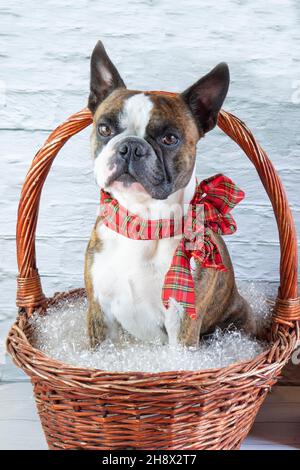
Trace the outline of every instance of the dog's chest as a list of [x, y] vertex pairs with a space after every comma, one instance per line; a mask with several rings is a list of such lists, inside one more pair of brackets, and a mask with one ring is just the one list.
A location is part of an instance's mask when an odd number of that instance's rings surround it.
[[96, 229], [103, 242], [103, 246], [100, 252], [95, 253], [92, 269], [92, 279], [94, 290], [94, 294], [101, 306], [108, 322], [113, 322], [115, 318], [125, 329], [135, 336], [143, 340], [159, 339], [165, 342], [167, 335], [164, 327], [165, 317], [165, 311], [161, 299], [161, 293], [165, 275], [170, 265], [178, 240], [174, 239], [150, 240], [135, 240], [129, 239], [112, 231], [101, 225]]

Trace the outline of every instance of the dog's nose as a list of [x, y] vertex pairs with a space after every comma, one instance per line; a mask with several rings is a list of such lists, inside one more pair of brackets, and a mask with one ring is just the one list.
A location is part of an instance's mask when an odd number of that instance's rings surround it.
[[138, 159], [145, 156], [147, 153], [147, 149], [146, 144], [145, 144], [139, 140], [135, 139], [130, 139], [125, 142], [121, 143], [118, 149], [118, 152], [121, 158], [127, 161], [128, 161], [133, 158], [134, 159]]

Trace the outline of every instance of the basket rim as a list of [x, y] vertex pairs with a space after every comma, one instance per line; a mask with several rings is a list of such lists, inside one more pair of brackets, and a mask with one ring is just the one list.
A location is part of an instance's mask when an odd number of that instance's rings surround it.
[[[269, 344], [268, 348], [258, 355], [251, 359], [235, 362], [223, 367], [194, 370], [174, 370], [159, 372], [135, 371], [107, 371], [103, 369], [99, 369], [84, 367], [66, 363], [63, 361], [49, 356], [39, 349], [32, 345], [28, 336], [24, 331], [24, 327], [28, 325], [31, 317], [28, 318], [25, 314], [20, 314], [10, 329], [8, 336], [8, 342], [11, 338], [16, 333], [15, 328], [20, 329], [19, 325], [20, 319], [24, 319], [25, 322], [21, 330], [24, 335], [23, 339], [28, 349], [32, 352], [34, 356], [38, 356], [39, 360], [50, 363], [56, 370], [64, 369], [70, 372], [74, 371], [74, 373], [83, 372], [88, 376], [109, 376], [129, 379], [135, 377], [139, 379], [173, 376], [187, 378], [187, 376], [196, 377], [200, 375], [217, 375], [222, 372], [227, 371], [228, 373], [227, 380], [231, 375], [230, 373], [232, 369], [243, 368], [252, 364], [255, 365], [259, 360], [263, 361], [259, 373], [262, 374], [265, 367], [268, 368], [275, 364], [281, 369], [282, 365], [289, 359], [290, 351], [293, 346], [297, 341], [298, 335], [294, 328], [288, 335], [291, 341], [291, 344], [286, 343], [284, 349], [279, 337], [274, 342]], [[54, 294], [54, 296], [47, 299], [48, 303], [47, 307], [42, 314], [47, 314], [48, 307], [56, 306], [62, 301], [74, 297], [84, 297], [85, 293], [85, 288], [80, 288]], [[281, 351], [281, 359], [278, 358], [276, 354], [273, 354], [274, 361], [268, 360], [271, 352], [277, 349]], [[232, 377], [237, 375], [241, 371], [237, 371], [232, 374]], [[21, 366], [23, 370], [26, 369]], [[222, 373], [222, 380], [224, 376]], [[39, 314], [37, 310], [36, 314]]]

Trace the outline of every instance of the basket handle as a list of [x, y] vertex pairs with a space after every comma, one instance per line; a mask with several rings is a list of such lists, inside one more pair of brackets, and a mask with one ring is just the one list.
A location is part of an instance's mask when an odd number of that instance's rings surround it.
[[252, 133], [242, 121], [230, 113], [221, 110], [218, 117], [218, 127], [239, 145], [253, 164], [267, 193], [272, 205], [276, 220], [279, 234], [280, 246], [280, 284], [276, 301], [273, 313], [273, 322], [289, 327], [294, 327], [294, 322], [300, 320], [300, 300], [298, 296], [298, 272], [297, 237], [294, 222], [288, 202], [286, 194], [280, 179], [274, 167], [266, 153], [256, 141]]
[[[41, 192], [45, 181], [54, 159], [59, 151], [68, 139], [92, 123], [92, 115], [88, 109], [84, 109], [71, 117], [52, 132], [41, 149], [37, 153], [34, 158], [22, 189], [18, 212], [17, 233], [17, 257], [19, 273], [17, 280], [17, 306], [25, 310], [30, 316], [34, 310], [45, 305], [46, 299], [43, 293], [36, 263], [35, 238]], [[297, 243], [294, 223], [285, 193], [281, 182], [272, 164], [245, 124], [233, 115], [222, 110], [219, 114], [218, 126], [240, 146], [254, 165], [271, 201], [275, 215], [279, 231], [281, 255], [280, 264], [280, 285], [273, 315], [274, 322], [290, 327], [294, 326], [294, 322], [300, 319], [300, 305], [297, 288]]]
[[92, 118], [90, 111], [88, 109], [84, 109], [73, 115], [65, 122], [59, 126], [51, 133], [41, 149], [37, 153], [34, 158], [25, 180], [21, 193], [18, 211], [18, 216], [16, 233], [17, 253], [17, 259], [19, 274], [17, 278], [17, 293], [16, 302], [18, 307], [26, 310], [27, 314], [31, 315], [36, 308], [45, 306], [46, 298], [43, 293], [36, 263], [35, 238], [41, 193], [45, 181], [56, 155], [66, 142], [71, 137], [91, 124]]

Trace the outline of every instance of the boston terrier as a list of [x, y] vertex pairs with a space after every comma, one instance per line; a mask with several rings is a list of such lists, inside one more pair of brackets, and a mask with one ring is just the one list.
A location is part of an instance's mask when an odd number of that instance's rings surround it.
[[[229, 85], [229, 70], [227, 64], [221, 63], [191, 86], [180, 94], [129, 90], [105, 50], [100, 40], [94, 48], [91, 58], [90, 92], [88, 106], [93, 115], [93, 127], [91, 142], [95, 178], [99, 187], [130, 212], [144, 219], [160, 219], [182, 217], [196, 189], [195, 163], [197, 142], [215, 127], [218, 115], [227, 93]], [[255, 333], [255, 323], [250, 307], [237, 290], [232, 264], [225, 243], [220, 235], [211, 230], [211, 239], [217, 246], [226, 270], [211, 269], [194, 263], [192, 271], [194, 280], [196, 318], [189, 317], [177, 301], [171, 299], [167, 309], [162, 302], [161, 294], [165, 276], [168, 270], [178, 243], [178, 237], [169, 237], [158, 239], [137, 240], [112, 230], [104, 223], [100, 211], [88, 244], [85, 261], [85, 283], [88, 301], [87, 321], [91, 346], [96, 347], [107, 337], [115, 341], [122, 329], [144, 342], [158, 341], [164, 343], [197, 346], [201, 336], [212, 333], [216, 327], [225, 328], [232, 326], [244, 329], [248, 333]]]

